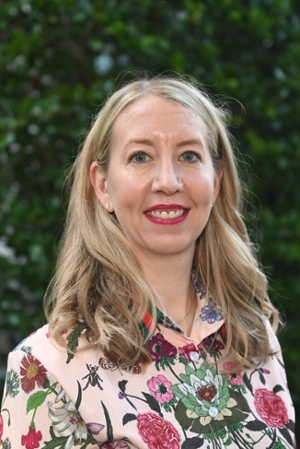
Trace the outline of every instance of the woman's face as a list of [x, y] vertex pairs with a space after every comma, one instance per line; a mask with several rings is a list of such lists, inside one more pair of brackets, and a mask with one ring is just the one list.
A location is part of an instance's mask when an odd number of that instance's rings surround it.
[[215, 172], [210, 154], [206, 126], [202, 119], [190, 110], [175, 102], [151, 95], [142, 98], [124, 108], [115, 121], [113, 128], [108, 170], [104, 175], [94, 162], [91, 167], [91, 182], [102, 205], [110, 204], [109, 212], [114, 211], [124, 233], [142, 261], [151, 256], [186, 255], [193, 257], [196, 240], [201, 234], [209, 218], [212, 205], [218, 194], [222, 170]]

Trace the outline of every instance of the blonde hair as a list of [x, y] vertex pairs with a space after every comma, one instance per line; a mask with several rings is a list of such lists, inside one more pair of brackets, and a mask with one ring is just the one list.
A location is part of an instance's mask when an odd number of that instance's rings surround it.
[[[124, 235], [114, 214], [105, 211], [96, 197], [89, 179], [89, 169], [93, 161], [97, 161], [101, 169], [105, 172], [109, 163], [110, 145], [114, 122], [125, 106], [147, 95], [153, 95], [174, 101], [188, 108], [203, 119], [207, 126], [209, 136], [211, 156], [216, 170], [222, 160], [223, 175], [219, 194], [206, 227], [196, 243], [193, 266], [196, 274], [201, 276], [208, 293], [224, 311], [226, 327], [226, 344], [224, 358], [228, 356], [237, 369], [254, 367], [264, 362], [271, 353], [269, 346], [265, 320], [273, 316], [273, 325], [276, 330], [279, 315], [267, 296], [267, 280], [259, 266], [241, 214], [242, 206], [241, 184], [237, 172], [237, 162], [227, 125], [228, 113], [225, 109], [215, 105], [204, 91], [193, 83], [182, 79], [157, 77], [159, 78], [137, 80], [124, 86], [109, 98], [97, 116], [70, 173], [71, 191], [65, 230], [55, 274], [46, 294], [45, 311], [49, 321], [51, 334], [61, 344], [65, 344], [62, 334], [64, 330], [74, 328], [78, 322], [83, 321], [87, 324], [87, 347], [97, 344], [102, 348], [111, 361], [127, 367], [139, 363], [143, 364], [151, 361], [145, 338], [138, 327], [150, 306], [154, 311], [158, 299], [155, 291], [145, 278], [132, 248]], [[150, 333], [154, 333], [154, 325]]]

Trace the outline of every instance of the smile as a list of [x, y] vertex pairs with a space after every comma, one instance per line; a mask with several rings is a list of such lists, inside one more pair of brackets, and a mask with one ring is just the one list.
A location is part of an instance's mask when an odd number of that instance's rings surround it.
[[180, 210], [172, 210], [168, 211], [164, 210], [160, 211], [159, 210], [155, 210], [147, 212], [147, 215], [149, 215], [153, 217], [164, 219], [173, 219], [179, 217], [183, 215], [185, 211], [182, 209]]

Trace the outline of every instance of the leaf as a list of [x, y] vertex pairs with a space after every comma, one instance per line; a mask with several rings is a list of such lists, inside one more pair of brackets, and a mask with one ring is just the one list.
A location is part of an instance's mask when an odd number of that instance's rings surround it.
[[273, 391], [274, 393], [278, 393], [280, 391], [284, 391], [284, 388], [280, 385], [278, 384], [274, 386]]
[[294, 444], [294, 443], [288, 430], [286, 429], [288, 428], [278, 428], [279, 432], [282, 434], [285, 439], [291, 446], [292, 448]]
[[45, 444], [43, 447], [43, 449], [54, 449], [57, 447], [64, 448], [65, 445], [67, 441], [68, 437], [59, 437], [54, 434], [53, 428], [51, 425], [50, 429], [51, 441], [47, 442], [45, 442]]
[[83, 322], [80, 322], [75, 328], [67, 337], [68, 356], [67, 360], [67, 364], [74, 358], [74, 354], [72, 353], [75, 353], [78, 346], [78, 340], [83, 330], [88, 328], [87, 324]]
[[189, 438], [185, 440], [181, 447], [181, 449], [196, 449], [202, 446], [205, 439], [197, 437], [192, 437], [194, 438]]
[[286, 425], [286, 428], [294, 432], [295, 432], [295, 422], [291, 420], [290, 419]]
[[47, 393], [44, 391], [40, 391], [35, 393], [30, 396], [27, 402], [26, 412], [28, 413], [30, 411], [36, 409], [41, 405], [42, 405], [45, 400], [47, 396]]
[[265, 378], [261, 372], [260, 370], [259, 372], [259, 377], [262, 384], [265, 385], [266, 383]]
[[123, 425], [123, 426], [129, 422], [130, 422], [137, 419], [136, 415], [128, 413], [126, 414], [125, 414], [122, 421]]
[[162, 418], [163, 416], [161, 412], [160, 406], [158, 402], [154, 397], [147, 393], [143, 392], [142, 393], [147, 401], [147, 402], [151, 409], [158, 413]]
[[253, 394], [253, 389], [249, 379], [246, 373], [243, 376], [244, 383], [251, 393]]
[[119, 387], [123, 394], [124, 393], [125, 393], [126, 388], [126, 384], [129, 382], [126, 380], [122, 380], [124, 381], [120, 381], [118, 384]]
[[245, 426], [248, 430], [257, 431], [265, 430], [267, 427], [267, 425], [261, 421], [257, 420], [253, 420], [255, 421], [248, 422]]
[[77, 379], [78, 389], [78, 394], [75, 405], [76, 410], [78, 410], [80, 406], [82, 398], [82, 391], [81, 386], [78, 380]]
[[223, 445], [228, 446], [232, 444], [232, 439], [229, 435], [227, 439], [224, 443], [225, 444]]
[[113, 441], [113, 429], [110, 418], [108, 411], [106, 407], [102, 401], [101, 402], [104, 412], [106, 420], [107, 428], [107, 437], [108, 441]]
[[187, 417], [186, 412], [186, 408], [183, 403], [182, 401], [179, 401], [175, 409], [175, 416], [177, 420], [181, 426], [184, 430], [188, 430], [192, 425], [194, 420], [190, 418]]

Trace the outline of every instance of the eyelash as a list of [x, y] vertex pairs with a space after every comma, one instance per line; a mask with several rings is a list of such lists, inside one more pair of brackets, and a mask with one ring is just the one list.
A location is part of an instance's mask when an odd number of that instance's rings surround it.
[[130, 156], [130, 161], [132, 161], [136, 163], [140, 163], [145, 162], [145, 160], [141, 161], [139, 161], [135, 159], [138, 156], [142, 156], [140, 155], [147, 157], [145, 158], [149, 158], [149, 157], [146, 153], [142, 151], [137, 151], [139, 152], [136, 152]]
[[[181, 159], [184, 155], [188, 154], [193, 155], [197, 160], [201, 160], [200, 155], [197, 153], [193, 151], [187, 151], [185, 152], [181, 155]], [[192, 163], [197, 161], [195, 160], [191, 160], [193, 161], [186, 161]]]
[[[136, 152], [130, 156], [130, 161], [131, 161], [135, 163], [142, 163], [147, 161], [150, 157], [148, 154], [143, 151], [138, 151]], [[185, 154], [193, 155], [193, 160], [185, 160], [185, 162], [192, 163], [196, 162], [201, 159], [199, 154], [193, 151], [186, 151], [179, 157], [182, 158], [183, 158]], [[143, 160], [138, 160], [135, 158], [139, 156], [143, 156], [146, 158]], [[195, 157], [197, 160], [194, 159]]]

